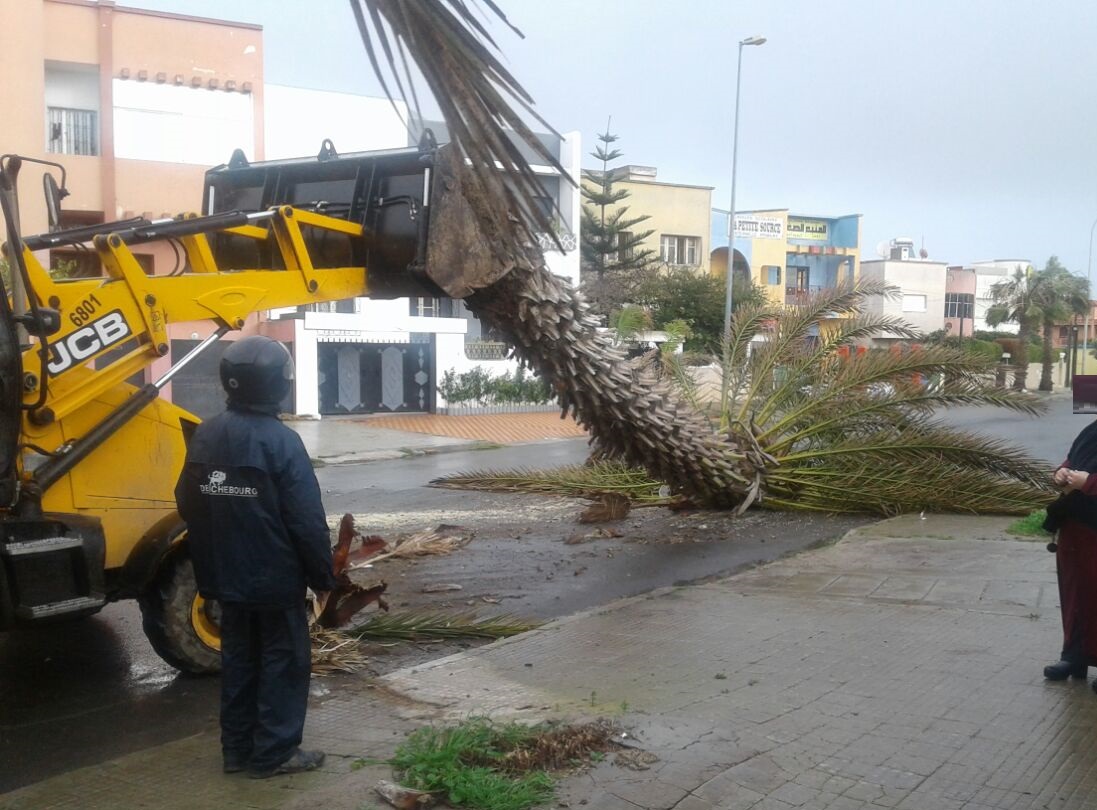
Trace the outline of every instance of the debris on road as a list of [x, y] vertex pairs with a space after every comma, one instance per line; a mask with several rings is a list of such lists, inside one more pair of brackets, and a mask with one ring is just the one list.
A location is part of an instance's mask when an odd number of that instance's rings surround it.
[[659, 757], [651, 752], [637, 749], [629, 749], [616, 754], [614, 762], [617, 766], [636, 771], [650, 770], [651, 765], [659, 761]]
[[433, 806], [436, 800], [432, 793], [405, 787], [387, 780], [380, 780], [375, 787], [375, 791], [389, 804], [398, 810], [417, 810]]
[[[388, 558], [406, 558], [431, 555], [447, 554], [462, 548], [469, 543], [474, 535], [474, 531], [461, 526], [441, 524], [432, 530], [426, 530], [402, 537], [393, 542], [389, 550], [371, 557], [368, 562], [372, 564]], [[364, 563], [358, 563], [355, 567], [361, 567]]]
[[582, 512], [577, 520], [581, 523], [591, 523], [615, 521], [625, 518], [631, 510], [631, 502], [628, 496], [620, 493], [602, 493], [596, 497], [595, 501]]
[[421, 593], [439, 593], [457, 591], [463, 590], [463, 586], [455, 583], [441, 583], [425, 585], [421, 589]]
[[312, 652], [312, 674], [320, 676], [329, 675], [337, 672], [348, 673], [358, 672], [368, 665], [369, 659], [362, 650], [360, 640], [337, 631], [323, 629], [316, 624], [311, 628]]

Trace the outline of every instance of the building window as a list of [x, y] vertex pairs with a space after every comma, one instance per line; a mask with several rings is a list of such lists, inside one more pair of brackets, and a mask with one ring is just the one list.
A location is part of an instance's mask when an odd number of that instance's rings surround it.
[[47, 111], [48, 117], [48, 136], [47, 151], [51, 153], [94, 156], [99, 154], [98, 147], [98, 118], [97, 111], [56, 107], [49, 107]]
[[763, 266], [763, 272], [767, 279], [767, 283], [770, 285], [781, 285], [781, 268], [778, 266]]
[[633, 257], [634, 249], [630, 243], [633, 237], [632, 231], [620, 231], [617, 235], [617, 260], [620, 262], [626, 262]]
[[945, 300], [945, 317], [962, 318], [971, 318], [973, 315], [974, 301], [974, 294], [950, 293], [946, 293]]
[[661, 258], [667, 265], [686, 266], [696, 266], [700, 264], [699, 260], [701, 245], [700, 237], [668, 235], [662, 235], [660, 248]]
[[410, 297], [409, 302], [409, 314], [414, 317], [461, 317], [456, 307], [454, 299], [447, 297], [440, 298], [434, 297]]
[[1070, 327], [1066, 326], [1059, 326], [1059, 335], [1058, 340], [1061, 342], [1068, 342], [1070, 335]]
[[904, 294], [902, 297], [902, 312], [927, 312], [927, 295], [912, 295]]

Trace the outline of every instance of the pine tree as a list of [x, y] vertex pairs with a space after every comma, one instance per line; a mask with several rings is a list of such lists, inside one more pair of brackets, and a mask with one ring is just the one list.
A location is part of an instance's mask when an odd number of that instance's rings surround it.
[[597, 309], [605, 313], [627, 300], [627, 292], [645, 271], [654, 265], [657, 259], [655, 251], [641, 246], [654, 230], [636, 231], [637, 226], [651, 218], [646, 215], [629, 217], [629, 206], [619, 204], [631, 195], [627, 189], [615, 187], [613, 174], [608, 164], [622, 157], [624, 152], [612, 146], [619, 136], [611, 134], [607, 124], [607, 131], [598, 135], [599, 143], [591, 155], [602, 163], [601, 170], [584, 170], [582, 193], [583, 201], [580, 247], [582, 272]]

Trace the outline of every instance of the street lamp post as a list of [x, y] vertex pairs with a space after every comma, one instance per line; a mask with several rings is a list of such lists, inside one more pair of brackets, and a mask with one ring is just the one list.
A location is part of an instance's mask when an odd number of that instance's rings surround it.
[[[1090, 319], [1092, 292], [1087, 288], [1087, 306], [1085, 314], [1083, 341], [1082, 368], [1082, 374], [1086, 373], [1086, 361], [1088, 353], [1088, 344], [1089, 322]], [[1097, 220], [1096, 218], [1091, 226], [1089, 242], [1089, 250], [1087, 260], [1087, 280], [1090, 286], [1092, 285], [1092, 261], [1094, 230], [1097, 229]]]
[[733, 125], [733, 160], [732, 165], [730, 206], [728, 226], [728, 248], [726, 282], [724, 322], [724, 334], [729, 334], [731, 317], [733, 295], [732, 290], [733, 286], [735, 215], [735, 200], [737, 157], [737, 141], [740, 95], [743, 46], [760, 46], [767, 41], [765, 37], [759, 36], [751, 36], [739, 42], [738, 53], [735, 106]]

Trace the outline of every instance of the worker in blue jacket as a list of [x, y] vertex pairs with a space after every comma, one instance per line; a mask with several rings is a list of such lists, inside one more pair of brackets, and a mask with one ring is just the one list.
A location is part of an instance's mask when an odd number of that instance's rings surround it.
[[175, 491], [179, 512], [188, 525], [188, 540], [200, 595], [220, 602], [222, 657], [221, 723], [224, 772], [246, 771], [257, 778], [315, 769], [323, 762], [324, 752], [300, 750], [311, 673], [311, 648], [306, 607], [306, 585], [319, 593], [335, 588], [329, 531], [317, 481], [301, 438], [276, 417], [293, 379], [293, 361], [285, 347], [271, 338], [252, 336], [233, 342], [221, 359], [220, 377], [228, 396], [227, 410], [201, 424], [189, 440], [185, 465]]

